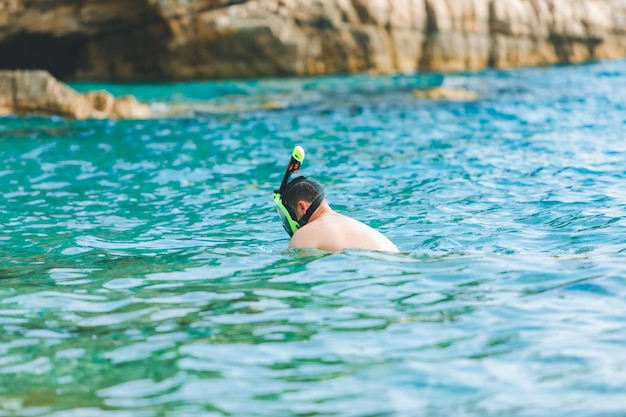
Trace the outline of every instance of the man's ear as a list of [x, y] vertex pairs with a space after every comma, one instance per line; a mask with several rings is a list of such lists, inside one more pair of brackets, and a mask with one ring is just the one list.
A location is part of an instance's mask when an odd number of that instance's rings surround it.
[[298, 207], [298, 209], [299, 207], [303, 214], [305, 214], [307, 210], [310, 205], [311, 204], [303, 200], [299, 200], [297, 204]]

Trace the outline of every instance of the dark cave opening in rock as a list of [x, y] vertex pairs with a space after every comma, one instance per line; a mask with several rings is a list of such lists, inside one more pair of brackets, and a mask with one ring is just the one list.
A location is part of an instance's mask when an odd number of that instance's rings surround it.
[[59, 37], [40, 34], [19, 34], [0, 43], [0, 69], [7, 70], [43, 69], [49, 71], [52, 75], [61, 80], [71, 78], [79, 68], [86, 45], [86, 38], [78, 35]]

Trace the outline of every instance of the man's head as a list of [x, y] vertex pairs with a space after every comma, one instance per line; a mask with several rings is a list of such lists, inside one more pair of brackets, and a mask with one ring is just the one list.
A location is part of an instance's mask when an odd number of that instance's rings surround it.
[[298, 177], [288, 184], [282, 195], [283, 203], [287, 207], [295, 212], [299, 201], [303, 201], [309, 203], [313, 203], [319, 196], [324, 194], [323, 190], [320, 184], [313, 180], [302, 177]]
[[324, 199], [324, 192], [321, 186], [315, 181], [301, 176], [293, 180], [285, 186], [281, 194], [278, 190], [274, 192], [274, 200], [285, 229], [291, 237], [300, 227], [305, 225]]

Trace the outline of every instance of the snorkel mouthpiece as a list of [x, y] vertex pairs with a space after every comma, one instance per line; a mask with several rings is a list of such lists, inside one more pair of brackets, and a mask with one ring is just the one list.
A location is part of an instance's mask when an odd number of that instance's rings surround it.
[[274, 191], [273, 198], [277, 208], [278, 213], [281, 219], [283, 226], [287, 233], [291, 236], [300, 228], [300, 225], [296, 219], [295, 214], [291, 213], [283, 203], [282, 196], [288, 183], [292, 173], [297, 173], [304, 159], [305, 155], [304, 149], [300, 146], [296, 146], [292, 152], [291, 157], [279, 189]]

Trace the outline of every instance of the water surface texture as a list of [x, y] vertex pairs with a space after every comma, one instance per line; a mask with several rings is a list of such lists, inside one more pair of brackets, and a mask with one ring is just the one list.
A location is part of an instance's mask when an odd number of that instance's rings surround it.
[[[276, 416], [622, 416], [626, 414], [626, 61], [613, 61], [587, 65], [437, 76], [331, 77], [317, 79], [209, 82], [157, 85], [76, 85], [79, 89], [106, 88], [117, 94], [131, 92], [168, 117], [145, 121], [77, 120], [32, 117], [0, 119], [0, 284], [0, 416], [109, 417]], [[332, 207], [383, 231], [402, 253], [291, 251], [271, 200], [295, 144], [308, 152], [301, 172], [322, 182]], [[440, 83], [480, 93], [478, 101], [425, 100], [411, 95], [414, 89]]]

